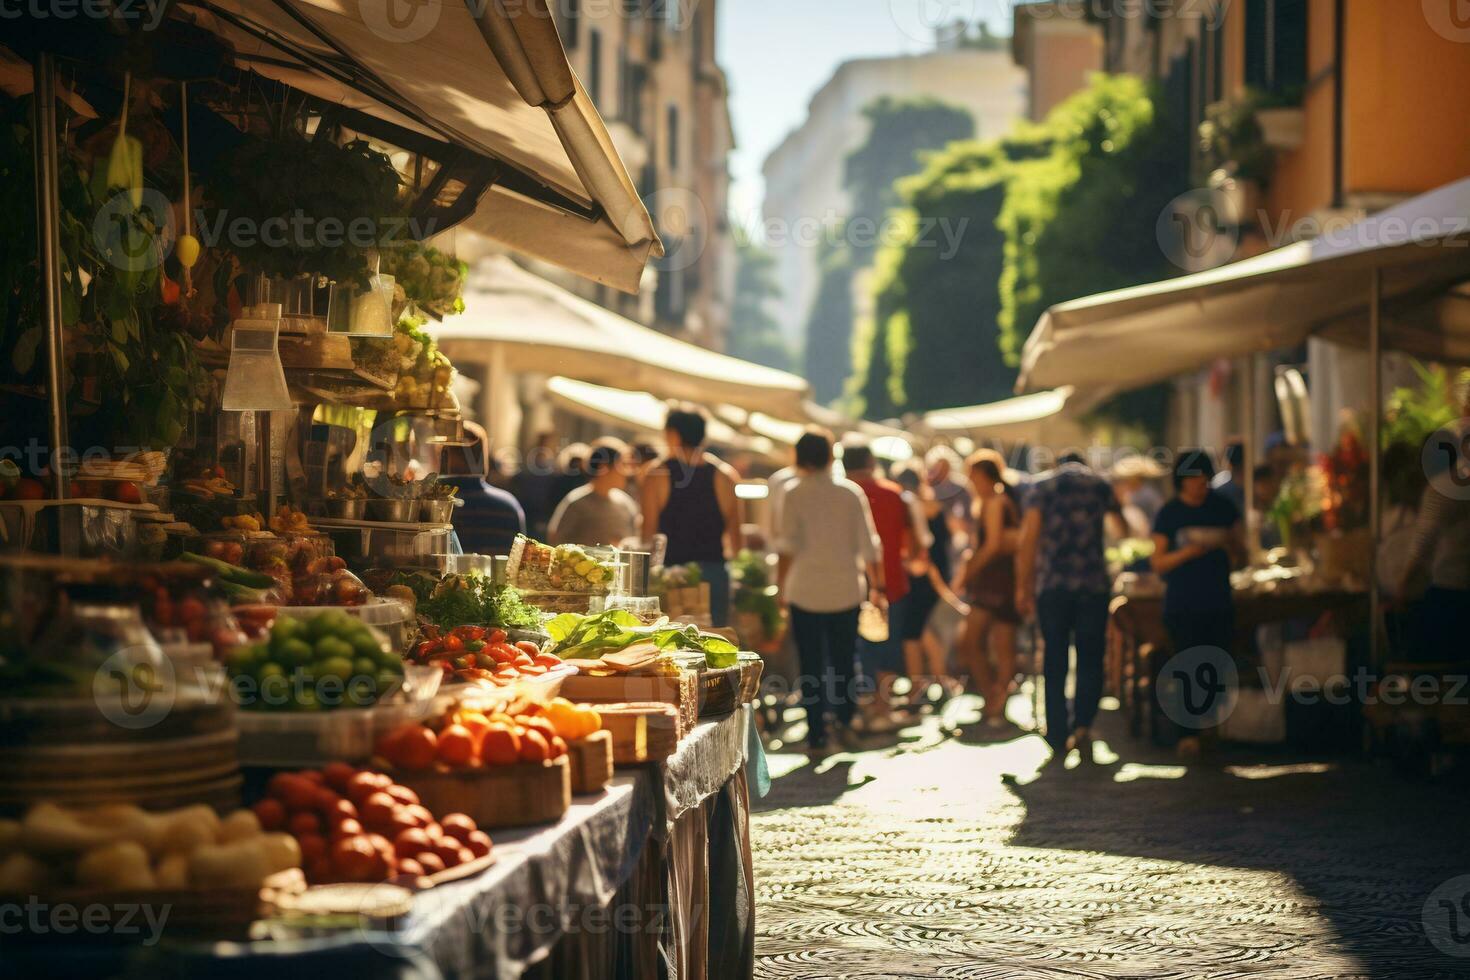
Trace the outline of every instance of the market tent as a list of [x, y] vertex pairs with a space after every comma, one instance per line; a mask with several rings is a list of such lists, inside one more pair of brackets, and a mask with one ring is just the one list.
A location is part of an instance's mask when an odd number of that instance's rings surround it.
[[[661, 437], [667, 408], [661, 400], [645, 392], [623, 390], [556, 376], [547, 380], [547, 391], [557, 405], [582, 417], [601, 422], [608, 422], [645, 436]], [[743, 435], [717, 418], [710, 418], [707, 428], [707, 441], [712, 445], [750, 452], [772, 458], [778, 452], [769, 439]]]
[[1080, 445], [1084, 434], [1067, 411], [1069, 403], [1073, 401], [1074, 389], [1068, 386], [981, 405], [935, 410], [925, 414], [922, 425], [936, 433], [950, 436], [964, 435], [973, 439], [1055, 445]]
[[1039, 320], [1024, 347], [1018, 392], [1064, 385], [1133, 388], [1179, 375], [1218, 359], [1295, 346], [1314, 332], [1341, 343], [1367, 343], [1371, 280], [1376, 271], [1382, 284], [1383, 346], [1436, 360], [1470, 362], [1470, 181], [1465, 178], [1346, 227], [1219, 268], [1174, 279], [1086, 297], [1051, 307]]
[[509, 372], [534, 372], [648, 392], [653, 396], [687, 400], [707, 405], [721, 403], [777, 414], [797, 415], [807, 391], [806, 382], [797, 376], [709, 350], [672, 338], [610, 311], [524, 269], [504, 255], [487, 257], [472, 270], [464, 297], [466, 311], [431, 328], [443, 351], [456, 362], [480, 360]]
[[658, 237], [596, 109], [571, 68], [545, 0], [514, 4], [445, 0], [405, 6], [412, 13], [400, 20], [392, 0], [188, 0], [179, 7], [235, 46], [237, 63], [243, 68], [400, 127], [473, 152], [501, 165], [500, 172], [464, 229], [625, 291], [636, 292], [646, 260], [663, 253]]

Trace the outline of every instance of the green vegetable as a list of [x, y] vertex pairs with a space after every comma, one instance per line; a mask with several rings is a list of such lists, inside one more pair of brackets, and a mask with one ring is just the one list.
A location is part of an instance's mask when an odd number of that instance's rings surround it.
[[185, 552], [180, 556], [182, 560], [205, 566], [213, 570], [225, 582], [257, 589], [270, 588], [276, 581], [267, 575], [209, 557], [190, 552]]
[[[506, 628], [535, 629], [540, 627], [541, 612], [523, 600], [519, 591], [510, 585], [495, 587], [481, 574], [446, 575], [428, 596], [421, 598], [418, 605], [418, 615], [444, 630], [463, 625], [481, 625]], [[405, 582], [413, 589], [417, 583]]]
[[544, 627], [552, 639], [551, 652], [568, 659], [597, 659], [640, 642], [652, 642], [662, 650], [685, 650], [703, 652], [707, 663], [712, 668], [735, 666], [739, 648], [722, 637], [703, 633], [693, 624], [673, 625], [666, 618], [646, 627], [632, 612], [615, 609], [593, 615], [562, 614], [547, 622]]

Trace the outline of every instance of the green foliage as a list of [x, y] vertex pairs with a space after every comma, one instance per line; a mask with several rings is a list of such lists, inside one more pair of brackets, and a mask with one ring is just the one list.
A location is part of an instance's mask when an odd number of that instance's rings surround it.
[[1442, 365], [1426, 366], [1415, 360], [1411, 363], [1420, 383], [1416, 386], [1396, 388], [1386, 403], [1382, 433], [1382, 443], [1385, 449], [1397, 445], [1405, 445], [1418, 452], [1436, 431], [1454, 422], [1458, 415], [1452, 392], [1456, 380]]
[[[150, 200], [128, 208], [126, 195], [110, 198], [109, 223], [96, 221], [103, 202], [96, 199], [85, 161], [68, 144], [59, 160], [61, 213], [62, 319], [68, 330], [68, 363], [65, 367], [71, 441], [76, 445], [163, 448], [177, 443], [212, 382], [197, 360], [192, 340], [161, 318], [160, 268], [153, 259], [158, 228], [165, 216], [152, 213]], [[34, 181], [29, 98], [5, 104], [0, 129], [0, 193], [10, 215], [25, 214], [0, 246], [0, 342], [10, 354], [1, 374], [22, 384], [38, 384], [44, 376], [45, 362], [34, 212]], [[44, 432], [44, 415], [37, 405], [12, 406], [8, 416], [19, 431]]]
[[727, 347], [730, 354], [753, 362], [788, 371], [794, 366], [792, 352], [781, 335], [776, 321], [766, 308], [766, 304], [780, 299], [780, 291], [775, 279], [773, 257], [764, 249], [741, 236], [736, 236], [737, 268]]
[[[403, 217], [400, 177], [388, 157], [360, 139], [338, 145], [322, 133], [310, 139], [287, 123], [276, 136], [248, 138], [232, 152], [221, 155], [219, 170], [206, 183], [213, 207], [205, 212], [209, 228], [222, 219], [227, 238], [222, 241], [248, 268], [271, 276], [292, 277], [305, 273], [366, 287], [372, 270], [368, 263], [368, 248], [398, 244], [399, 218]], [[248, 222], [246, 235], [235, 236], [230, 227], [241, 218]]]
[[[864, 143], [849, 154], [845, 161], [844, 184], [852, 203], [849, 225], [860, 219], [879, 226], [889, 210], [900, 203], [896, 182], [920, 169], [922, 152], [940, 148], [956, 140], [974, 137], [974, 119], [967, 110], [930, 97], [899, 99], [884, 96], [872, 101], [861, 111], [869, 124], [869, 133]], [[865, 227], [859, 227], [854, 246], [861, 253], [872, 253], [874, 246]]]
[[461, 293], [468, 271], [467, 265], [452, 255], [426, 244], [415, 242], [408, 242], [381, 252], [380, 272], [395, 277], [396, 285], [403, 289], [405, 298], [415, 304], [419, 310], [438, 320], [464, 312], [465, 306]]
[[854, 272], [854, 257], [851, 250], [840, 244], [822, 244], [818, 259], [819, 277], [818, 289], [806, 323], [803, 374], [811, 386], [814, 399], [821, 404], [830, 403], [841, 395], [853, 366], [850, 352], [854, 350], [852, 296]]
[[1215, 172], [1222, 171], [1231, 176], [1255, 181], [1264, 186], [1268, 183], [1274, 168], [1274, 158], [1271, 148], [1265, 144], [1262, 131], [1256, 119], [1256, 112], [1277, 102], [1255, 89], [1248, 89], [1241, 97], [1219, 101], [1206, 107], [1204, 120], [1198, 127], [1199, 169], [1195, 179], [1197, 183], [1206, 184]]

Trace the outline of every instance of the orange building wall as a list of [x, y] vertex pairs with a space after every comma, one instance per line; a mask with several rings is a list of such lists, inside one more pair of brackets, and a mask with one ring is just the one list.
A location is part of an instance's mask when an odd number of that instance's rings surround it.
[[[1267, 205], [1277, 221], [1295, 222], [1333, 204], [1334, 118], [1334, 34], [1335, 0], [1310, 0], [1308, 11], [1308, 88], [1303, 97], [1304, 123], [1304, 143], [1294, 151], [1278, 153], [1275, 171], [1267, 196]], [[1244, 62], [1243, 43], [1240, 64]], [[1371, 5], [1381, 0], [1367, 0]]]
[[1348, 0], [1346, 26], [1345, 192], [1421, 193], [1470, 174], [1470, 39], [1450, 40], [1436, 32], [1417, 3]]
[[1101, 70], [1103, 63], [1102, 41], [1095, 31], [1050, 31], [1039, 25], [1034, 33], [1029, 64], [1032, 68], [1030, 76], [1029, 116], [1034, 121], [1041, 121], [1058, 104], [1088, 85], [1088, 75]]

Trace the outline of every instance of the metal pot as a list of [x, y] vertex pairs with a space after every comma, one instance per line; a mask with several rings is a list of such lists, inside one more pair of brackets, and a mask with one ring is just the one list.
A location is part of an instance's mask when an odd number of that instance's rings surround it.
[[396, 523], [413, 523], [418, 512], [419, 501], [408, 498], [381, 498], [368, 500], [368, 512], [375, 521]]
[[326, 509], [329, 517], [350, 520], [362, 520], [364, 516], [368, 502], [367, 498], [357, 497], [359, 498], [329, 498], [326, 502]]
[[445, 524], [452, 523], [452, 516], [455, 504], [454, 498], [446, 498], [444, 499], [427, 499], [420, 501], [422, 511], [421, 518], [425, 523]]

